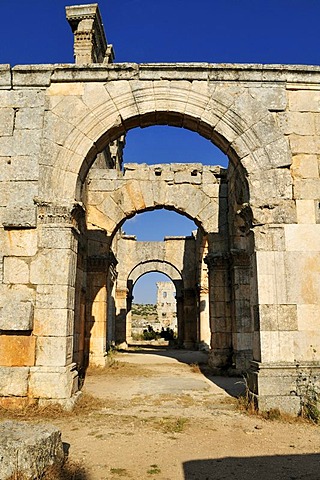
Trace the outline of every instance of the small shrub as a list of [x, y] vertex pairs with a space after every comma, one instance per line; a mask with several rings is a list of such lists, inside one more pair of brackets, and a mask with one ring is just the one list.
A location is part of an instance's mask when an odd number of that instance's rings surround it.
[[153, 475], [161, 473], [161, 469], [157, 466], [159, 465], [154, 464], [152, 465], [150, 465], [150, 469], [148, 471], [147, 469], [147, 473], [150, 475]]

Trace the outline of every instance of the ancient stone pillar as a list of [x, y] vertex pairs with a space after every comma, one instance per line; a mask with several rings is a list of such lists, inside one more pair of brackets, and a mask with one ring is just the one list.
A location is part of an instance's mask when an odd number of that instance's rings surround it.
[[231, 318], [230, 311], [229, 267], [229, 255], [226, 253], [209, 253], [205, 260], [209, 268], [210, 317], [211, 337], [211, 350], [209, 354], [209, 363], [212, 368], [224, 368], [230, 366], [231, 362], [232, 348]]
[[239, 372], [247, 370], [252, 359], [253, 326], [251, 306], [250, 287], [250, 256], [243, 250], [231, 250], [230, 260], [232, 283], [232, 334], [233, 360], [235, 367]]
[[198, 317], [197, 312], [197, 295], [195, 289], [189, 288], [183, 290], [184, 304], [184, 337], [183, 339], [185, 348], [194, 349], [198, 341], [198, 328], [197, 321]]
[[101, 63], [112, 63], [114, 59], [114, 53], [112, 45], [108, 45], [105, 34], [99, 9], [97, 4], [92, 4], [88, 5], [79, 5], [66, 7], [66, 15], [69, 23], [74, 34], [74, 54], [76, 64]]
[[73, 356], [75, 292], [77, 265], [78, 238], [80, 233], [78, 229], [78, 219], [84, 215], [81, 207], [74, 207], [56, 206], [49, 204], [38, 204], [38, 252], [31, 263], [30, 268], [30, 283], [36, 287], [36, 299], [34, 311], [34, 322], [32, 335], [36, 342], [34, 366], [30, 367], [29, 386], [28, 394], [31, 398], [54, 399], [69, 399], [78, 389], [76, 365]]
[[127, 339], [127, 325], [126, 327], [127, 319], [127, 296], [128, 292], [127, 288], [116, 288], [116, 315], [115, 336], [115, 340], [117, 344], [126, 343]]
[[182, 293], [180, 293], [180, 294], [176, 296], [177, 315], [177, 319], [178, 339], [178, 343], [179, 345], [183, 345], [184, 339], [184, 299]]
[[88, 257], [87, 265], [88, 273], [87, 272], [88, 296], [89, 300], [88, 305], [86, 328], [86, 351], [89, 352], [89, 363], [100, 366], [104, 366], [107, 347], [107, 276], [109, 265], [109, 257], [105, 255]]
[[199, 310], [200, 308], [199, 317], [199, 323], [200, 321], [199, 330], [199, 348], [203, 350], [209, 350], [211, 345], [211, 335], [210, 324], [209, 301], [209, 288], [205, 286], [200, 286], [199, 293]]

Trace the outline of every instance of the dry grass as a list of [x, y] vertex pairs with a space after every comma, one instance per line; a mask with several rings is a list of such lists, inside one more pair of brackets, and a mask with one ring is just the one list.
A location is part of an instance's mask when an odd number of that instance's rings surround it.
[[189, 423], [189, 419], [180, 417], [176, 418], [172, 417], [156, 418], [158, 417], [149, 417], [151, 418], [144, 419], [143, 422], [144, 423], [151, 427], [155, 430], [160, 431], [165, 434], [169, 434], [180, 433], [184, 432]]
[[87, 376], [98, 376], [115, 375], [121, 377], [139, 377], [137, 376], [148, 377], [153, 376], [153, 373], [151, 369], [144, 368], [137, 365], [112, 359], [105, 367], [92, 366], [87, 369]]
[[[34, 480], [90, 480], [86, 472], [84, 467], [79, 463], [71, 462], [67, 461], [63, 466], [55, 467], [57, 466], [50, 467], [40, 476], [36, 477]], [[11, 476], [8, 480], [28, 480], [30, 479], [29, 475], [27, 478], [24, 474], [17, 472]]]
[[49, 403], [46, 405], [40, 405], [37, 403], [32, 403], [19, 409], [13, 409], [0, 407], [0, 419], [31, 420], [56, 419], [76, 417], [100, 410], [108, 406], [108, 402], [99, 399], [89, 394], [83, 393], [72, 411], [66, 411], [60, 404]]

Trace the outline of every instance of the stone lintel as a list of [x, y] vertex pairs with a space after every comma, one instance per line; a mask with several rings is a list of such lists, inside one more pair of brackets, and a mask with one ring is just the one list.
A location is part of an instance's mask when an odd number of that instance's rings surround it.
[[[45, 87], [54, 82], [58, 83], [73, 82], [105, 82], [109, 80], [125, 79], [130, 80], [138, 79], [145, 80], [203, 80], [211, 83], [224, 81], [228, 84], [241, 83], [255, 85], [257, 74], [264, 76], [259, 81], [259, 87], [281, 85], [289, 89], [311, 89], [320, 90], [320, 66], [288, 65], [251, 65], [194, 63], [148, 64], [126, 63], [112, 63], [108, 63], [68, 64], [18, 65], [12, 68], [8, 65], [0, 65], [0, 89], [11, 87], [11, 74], [13, 78], [14, 88], [24, 87], [33, 88]], [[107, 45], [107, 49], [112, 46]]]

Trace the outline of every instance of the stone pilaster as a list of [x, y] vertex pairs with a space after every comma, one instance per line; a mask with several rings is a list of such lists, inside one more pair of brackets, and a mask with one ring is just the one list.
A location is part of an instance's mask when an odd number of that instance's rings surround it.
[[232, 347], [231, 319], [230, 312], [229, 265], [230, 258], [227, 252], [211, 253], [206, 256], [205, 261], [209, 268], [210, 311], [211, 343], [211, 349], [209, 355], [209, 365], [213, 368], [224, 368], [229, 367], [231, 363]]
[[248, 369], [249, 363], [252, 359], [253, 327], [253, 322], [251, 305], [250, 286], [250, 276], [251, 268], [250, 257], [245, 250], [231, 250], [230, 258], [230, 262], [232, 282], [232, 333], [233, 355], [233, 360], [236, 370], [240, 371], [244, 371]]

